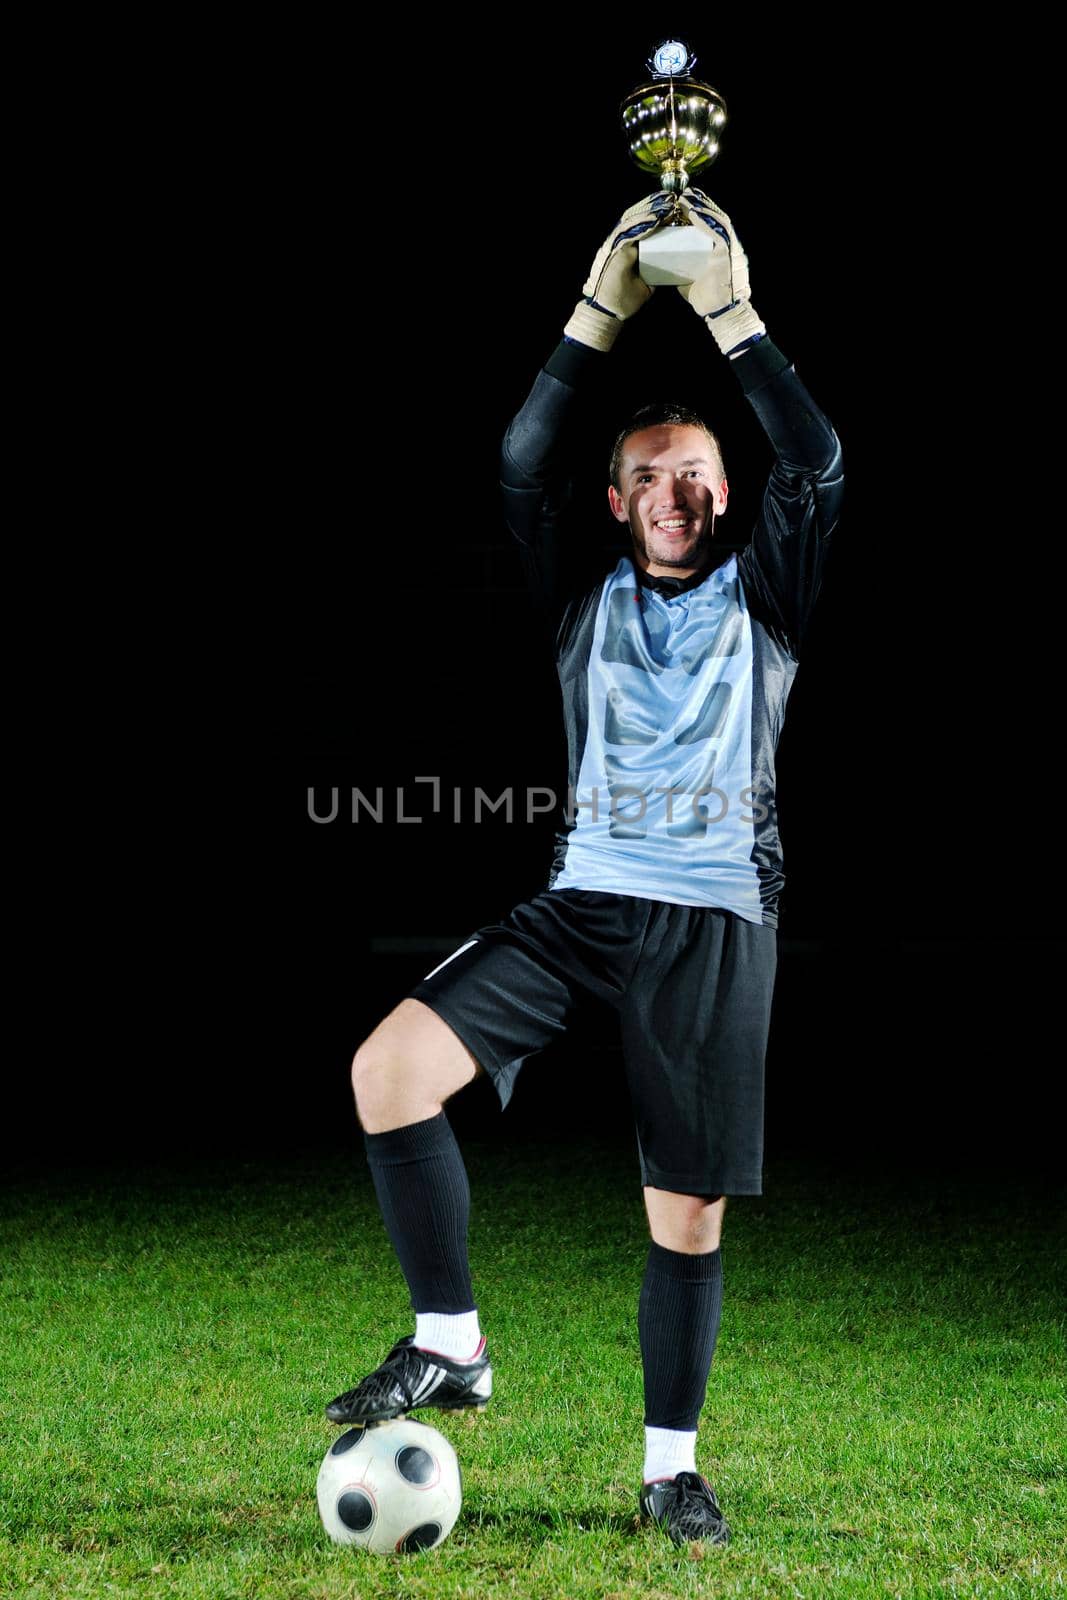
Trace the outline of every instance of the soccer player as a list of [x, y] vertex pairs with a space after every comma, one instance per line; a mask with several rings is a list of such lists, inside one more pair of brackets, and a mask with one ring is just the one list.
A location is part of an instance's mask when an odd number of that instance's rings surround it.
[[[639, 1510], [676, 1541], [726, 1542], [730, 1533], [712, 1487], [696, 1467], [695, 1443], [719, 1326], [722, 1291], [720, 1236], [726, 1196], [762, 1193], [764, 1061], [774, 978], [782, 865], [775, 806], [774, 754], [842, 497], [841, 450], [833, 429], [751, 306], [747, 260], [730, 219], [698, 189], [675, 199], [661, 193], [628, 210], [600, 249], [578, 305], [503, 442], [502, 479], [507, 519], [553, 633], [569, 744], [571, 794], [547, 888], [497, 923], [480, 928], [405, 997], [358, 1050], [352, 1070], [357, 1108], [382, 1215], [410, 1290], [416, 1325], [374, 1372], [326, 1406], [330, 1421], [351, 1425], [388, 1419], [418, 1407], [485, 1408], [493, 1381], [467, 1264], [469, 1190], [464, 1164], [443, 1108], [450, 1095], [486, 1072], [505, 1107], [524, 1060], [564, 1032], [577, 1007], [596, 995], [617, 1009], [651, 1239], [637, 1314], [645, 1393], [645, 1459]], [[637, 240], [666, 223], [676, 203], [713, 244], [708, 268], [681, 292], [731, 368], [776, 454], [751, 542], [740, 554], [723, 554], [713, 538], [729, 492], [719, 442], [699, 415], [675, 406], [644, 408], [620, 433], [610, 462], [609, 510], [629, 531], [631, 551], [606, 573], [581, 520], [570, 517], [565, 439], [577, 402], [605, 365], [623, 325], [653, 293], [638, 275]]]

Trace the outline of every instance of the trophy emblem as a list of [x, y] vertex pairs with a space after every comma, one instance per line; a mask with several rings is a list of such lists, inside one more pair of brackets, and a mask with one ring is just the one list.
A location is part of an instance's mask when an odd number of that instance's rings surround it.
[[[719, 152], [719, 136], [727, 117], [725, 100], [717, 91], [690, 75], [697, 59], [680, 40], [668, 40], [658, 46], [646, 63], [653, 78], [632, 91], [621, 104], [621, 119], [631, 158], [642, 170], [658, 176], [661, 189], [677, 197], [690, 183], [692, 174], [715, 160]], [[684, 214], [678, 209], [667, 224], [639, 243], [639, 273], [645, 282], [654, 286], [692, 283], [706, 265], [713, 247], [712, 240], [686, 222]]]

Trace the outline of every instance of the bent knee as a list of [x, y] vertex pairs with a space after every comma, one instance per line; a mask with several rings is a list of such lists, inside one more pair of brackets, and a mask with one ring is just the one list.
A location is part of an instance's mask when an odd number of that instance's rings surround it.
[[376, 1044], [373, 1035], [359, 1046], [353, 1058], [351, 1066], [351, 1078], [353, 1089], [358, 1099], [360, 1092], [372, 1086], [388, 1069], [389, 1054]]
[[482, 1069], [472, 1054], [447, 1023], [421, 1002], [409, 997], [401, 1002], [358, 1049], [352, 1064], [352, 1079], [357, 1109], [366, 1131], [375, 1132], [430, 1118], [440, 1112], [446, 1100], [478, 1075]]
[[351, 1080], [358, 1114], [366, 1126], [368, 1117], [373, 1122], [397, 1100], [415, 1087], [414, 1074], [404, 1053], [372, 1035], [358, 1048], [352, 1061]]

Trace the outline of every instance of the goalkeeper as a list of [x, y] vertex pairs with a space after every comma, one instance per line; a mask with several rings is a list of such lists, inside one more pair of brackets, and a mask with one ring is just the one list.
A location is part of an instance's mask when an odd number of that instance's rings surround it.
[[[384, 1420], [418, 1407], [485, 1408], [493, 1379], [467, 1264], [469, 1189], [463, 1160], [443, 1108], [452, 1095], [484, 1072], [506, 1106], [522, 1063], [566, 1032], [577, 1011], [595, 997], [617, 1010], [650, 1236], [637, 1316], [646, 1410], [641, 1512], [677, 1542], [730, 1537], [716, 1493], [696, 1464], [697, 1431], [718, 1334], [722, 1299], [721, 1234], [726, 1197], [762, 1193], [765, 1054], [775, 976], [779, 895], [784, 882], [775, 797], [775, 752], [842, 499], [841, 451], [835, 432], [751, 305], [747, 260], [731, 220], [698, 189], [677, 198], [659, 194], [628, 210], [603, 245], [560, 341], [505, 435], [501, 467], [506, 516], [553, 639], [568, 738], [571, 792], [546, 889], [472, 935], [388, 1014], [357, 1052], [352, 1070], [356, 1104], [382, 1215], [411, 1293], [416, 1329], [395, 1343], [382, 1365], [326, 1407], [331, 1421], [350, 1425]], [[709, 266], [682, 294], [733, 373], [775, 456], [750, 543], [740, 554], [724, 552], [714, 538], [730, 493], [719, 441], [702, 416], [676, 404], [643, 407], [618, 433], [609, 468], [609, 511], [628, 530], [629, 548], [609, 572], [588, 539], [589, 513], [570, 502], [567, 441], [578, 403], [610, 364], [621, 329], [653, 295], [637, 272], [637, 241], [667, 224], [675, 204], [711, 244]]]

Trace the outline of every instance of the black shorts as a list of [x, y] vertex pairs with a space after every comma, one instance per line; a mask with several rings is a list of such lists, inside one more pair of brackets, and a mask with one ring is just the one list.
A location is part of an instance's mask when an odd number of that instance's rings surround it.
[[765, 1056], [777, 959], [777, 930], [718, 909], [684, 906], [595, 890], [546, 891], [515, 907], [503, 921], [482, 927], [409, 992], [445, 1019], [487, 1072], [505, 1108], [524, 1060], [563, 1034], [579, 1005], [594, 995], [610, 1003], [619, 1015], [625, 1071], [636, 1121], [642, 1184], [683, 1194], [762, 1194]]

